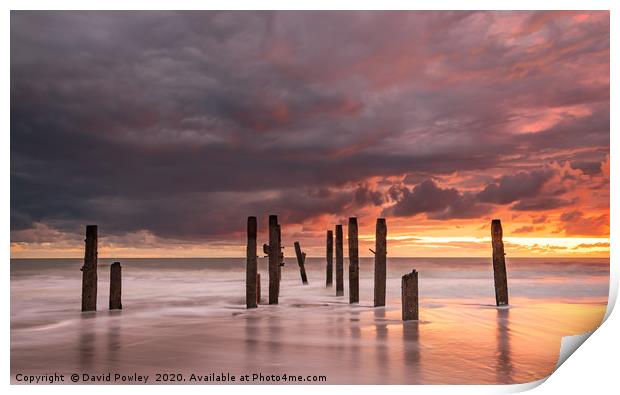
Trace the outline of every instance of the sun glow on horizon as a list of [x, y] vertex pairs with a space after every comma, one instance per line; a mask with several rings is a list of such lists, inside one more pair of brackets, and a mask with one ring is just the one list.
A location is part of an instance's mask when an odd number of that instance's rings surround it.
[[[417, 236], [406, 234], [388, 235], [388, 257], [489, 257], [491, 237], [444, 236]], [[610, 237], [515, 237], [509, 236], [503, 238], [507, 255], [513, 257], [576, 257], [609, 258]], [[99, 257], [104, 258], [119, 257], [134, 258], [243, 258], [245, 251], [245, 245], [238, 242], [225, 245], [219, 244], [177, 244], [173, 246], [161, 247], [148, 246], [140, 247], [128, 247], [114, 243], [108, 243], [100, 242]], [[55, 246], [51, 243], [31, 244], [11, 243], [11, 258], [81, 258], [83, 254], [82, 246]], [[359, 234], [360, 257], [373, 257], [369, 250], [374, 248], [374, 234]], [[325, 253], [323, 245], [314, 245], [306, 242], [304, 248], [309, 257], [323, 257]], [[294, 258], [293, 248], [285, 249], [285, 257]], [[345, 233], [345, 255], [347, 254], [346, 237]]]

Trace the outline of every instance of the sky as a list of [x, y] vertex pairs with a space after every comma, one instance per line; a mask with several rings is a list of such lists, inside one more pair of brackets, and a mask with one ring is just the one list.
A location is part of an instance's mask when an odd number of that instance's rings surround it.
[[460, 12], [24, 12], [11, 12], [11, 257], [81, 257], [86, 223], [99, 225], [99, 257], [245, 257], [246, 217], [258, 216], [259, 243], [267, 242], [267, 215], [278, 214], [286, 256], [294, 256], [293, 241], [298, 241], [309, 256], [324, 256], [326, 231], [341, 223], [346, 231], [349, 216], [359, 218], [361, 256], [372, 256], [376, 217], [388, 220], [388, 256], [490, 256], [490, 219], [502, 219], [507, 256], [551, 256], [606, 257], [609, 253], [610, 28], [608, 11]]

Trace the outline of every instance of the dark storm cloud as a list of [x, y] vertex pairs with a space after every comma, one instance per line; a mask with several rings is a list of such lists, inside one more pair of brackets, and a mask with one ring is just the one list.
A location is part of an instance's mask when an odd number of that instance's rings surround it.
[[443, 189], [439, 187], [430, 179], [419, 184], [410, 190], [406, 187], [399, 188], [396, 192], [399, 201], [385, 213], [397, 216], [410, 216], [422, 213], [435, 212], [446, 209], [452, 203], [460, 198], [460, 194], [456, 189], [450, 188]]
[[366, 185], [359, 185], [355, 191], [354, 198], [356, 203], [360, 206], [372, 205], [379, 206], [384, 202], [384, 195], [379, 191], [373, 190]]
[[569, 164], [574, 169], [578, 169], [589, 175], [595, 175], [601, 173], [602, 169], [601, 163], [599, 162], [576, 161], [574, 161]]
[[391, 189], [390, 194], [393, 199], [397, 201], [394, 205], [384, 210], [383, 215], [388, 216], [405, 217], [425, 213], [431, 219], [475, 218], [490, 212], [490, 207], [487, 205], [480, 204], [475, 195], [471, 193], [461, 193], [453, 188], [442, 188], [438, 186], [431, 180], [427, 180], [410, 189], [406, 187], [395, 187]]
[[543, 211], [555, 209], [568, 206], [576, 202], [574, 200], [557, 198], [545, 196], [540, 198], [528, 199], [522, 200], [518, 202], [511, 207], [513, 210], [522, 211]]
[[[592, 12], [590, 23], [574, 22], [575, 13], [366, 12], [11, 12], [11, 229], [24, 230], [42, 223], [65, 232], [77, 232], [81, 223], [96, 222], [119, 234], [144, 229], [164, 237], [188, 239], [224, 235], [244, 228], [239, 219], [252, 214], [277, 212], [296, 223], [321, 215], [336, 214], [353, 206], [376, 206], [385, 203], [391, 193], [368, 187], [367, 178], [405, 176], [416, 187], [399, 191], [401, 198], [391, 210], [397, 216], [424, 212], [437, 219], [470, 218], [486, 214], [492, 205], [536, 197], [542, 174], [529, 177], [516, 189], [517, 178], [509, 172], [478, 195], [421, 181], [455, 173], [505, 169], [541, 153], [570, 156], [571, 149], [588, 147], [609, 152], [609, 14]], [[585, 155], [573, 166], [602, 160]], [[549, 111], [556, 115], [552, 124], [542, 123]], [[536, 44], [534, 37], [542, 38], [546, 45]], [[508, 21], [519, 26], [505, 30]], [[531, 129], [542, 121], [541, 131]]]
[[487, 185], [484, 190], [478, 194], [478, 199], [483, 202], [491, 203], [504, 204], [510, 203], [525, 198], [536, 196], [542, 189], [544, 185], [553, 175], [552, 171], [547, 170], [529, 172], [520, 172], [514, 175], [510, 175], [502, 176], [497, 182]]

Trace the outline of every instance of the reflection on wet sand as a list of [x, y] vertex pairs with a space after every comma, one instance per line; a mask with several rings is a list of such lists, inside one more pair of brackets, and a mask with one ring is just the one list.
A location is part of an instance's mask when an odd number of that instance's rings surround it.
[[350, 346], [351, 354], [349, 359], [351, 363], [352, 368], [359, 368], [361, 356], [361, 346], [360, 348], [362, 334], [360, 324], [360, 310], [355, 310], [350, 313], [350, 331], [351, 337]]
[[268, 338], [266, 342], [268, 346], [269, 360], [273, 366], [280, 366], [284, 364], [281, 355], [282, 347], [282, 335], [281, 320], [279, 316], [273, 316], [268, 318], [268, 325], [267, 334]]
[[79, 332], [79, 336], [78, 353], [80, 366], [85, 370], [87, 370], [93, 366], [93, 360], [95, 356], [95, 327], [96, 315], [93, 313], [83, 313], [80, 315]]
[[497, 311], [497, 364], [496, 371], [498, 382], [513, 383], [512, 370], [513, 370], [512, 363], [510, 334], [509, 321], [510, 309], [498, 308]]
[[378, 370], [382, 378], [389, 382], [388, 376], [389, 374], [389, 361], [388, 338], [388, 331], [385, 307], [374, 308], [375, 329], [376, 335], [376, 353]]
[[116, 311], [108, 313], [112, 318], [108, 321], [107, 328], [107, 339], [108, 361], [110, 363], [110, 367], [116, 367], [115, 361], [116, 363], [119, 359], [119, 352], [121, 349], [121, 325], [122, 319], [120, 311]]
[[420, 326], [419, 321], [410, 321], [406, 322], [403, 322], [403, 348], [405, 364], [404, 363], [405, 375], [417, 382], [423, 382], [423, 377], [421, 377], [422, 370], [420, 367], [421, 360], [420, 343], [420, 336], [419, 338]]
[[245, 365], [249, 368], [256, 366], [257, 361], [257, 356], [260, 355], [259, 352], [260, 334], [261, 336], [259, 318], [253, 311], [244, 316], [244, 326], [245, 334], [244, 338], [245, 344], [245, 358], [244, 356]]

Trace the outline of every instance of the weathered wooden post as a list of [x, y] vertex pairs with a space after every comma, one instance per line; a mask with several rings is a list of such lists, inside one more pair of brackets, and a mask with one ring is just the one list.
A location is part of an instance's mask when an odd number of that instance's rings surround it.
[[387, 246], [386, 239], [387, 233], [386, 220], [383, 218], [378, 218], [376, 224], [376, 235], [375, 256], [374, 279], [374, 306], [376, 307], [385, 306], [386, 292], [386, 266]]
[[350, 216], [348, 226], [348, 236], [349, 258], [349, 299], [351, 304], [355, 303], [359, 303], [359, 263], [358, 240], [358, 229], [357, 218]]
[[277, 215], [269, 215], [269, 249], [268, 253], [269, 259], [269, 304], [278, 304], [279, 289], [280, 259], [279, 253], [280, 249], [278, 241], [278, 232]]
[[493, 219], [491, 226], [493, 257], [494, 283], [495, 287], [496, 305], [501, 306], [509, 304], [506, 268], [505, 259], [504, 247], [502, 239], [503, 233], [500, 219]]
[[413, 320], [419, 320], [418, 293], [418, 274], [416, 270], [412, 270], [412, 272], [403, 276], [402, 277], [402, 287], [401, 291], [402, 307], [402, 321]]
[[122, 285], [121, 266], [120, 262], [114, 262], [110, 267], [110, 283], [109, 306], [109, 310], [118, 309], [122, 309], [121, 295]]
[[327, 231], [326, 246], [326, 262], [327, 260], [326, 269], [326, 287], [331, 287], [333, 280], [333, 232], [330, 230]]
[[302, 282], [303, 285], [307, 285], [308, 283], [307, 277], [305, 269], [305, 262], [306, 254], [302, 252], [300, 246], [299, 242], [295, 241], [294, 244], [297, 259], [300, 271]]
[[260, 304], [261, 300], [261, 278], [260, 273], [257, 273], [256, 282], [256, 303], [259, 304]]
[[257, 279], [258, 275], [257, 270], [257, 218], [251, 215], [247, 220], [247, 247], [246, 254], [247, 258], [246, 265], [246, 308], [256, 308], [258, 299], [257, 292]]
[[343, 296], [344, 294], [343, 264], [343, 234], [342, 225], [336, 225], [336, 296]]
[[281, 270], [285, 263], [284, 260], [284, 254], [283, 250], [284, 248], [283, 244], [281, 240], [281, 227], [279, 223], [277, 226], [278, 237], [279, 255], [278, 277], [278, 294], [279, 296], [281, 277]]
[[281, 286], [282, 272], [282, 268], [285, 264], [284, 255], [284, 251], [283, 253], [284, 246], [281, 239], [281, 226], [279, 223], [277, 226], [278, 237], [279, 257], [278, 273], [277, 294], [279, 299], [279, 297]]
[[97, 248], [98, 244], [97, 225], [87, 225], [86, 228], [85, 251], [84, 263], [81, 269], [83, 274], [82, 283], [82, 311], [96, 311], [97, 307]]

